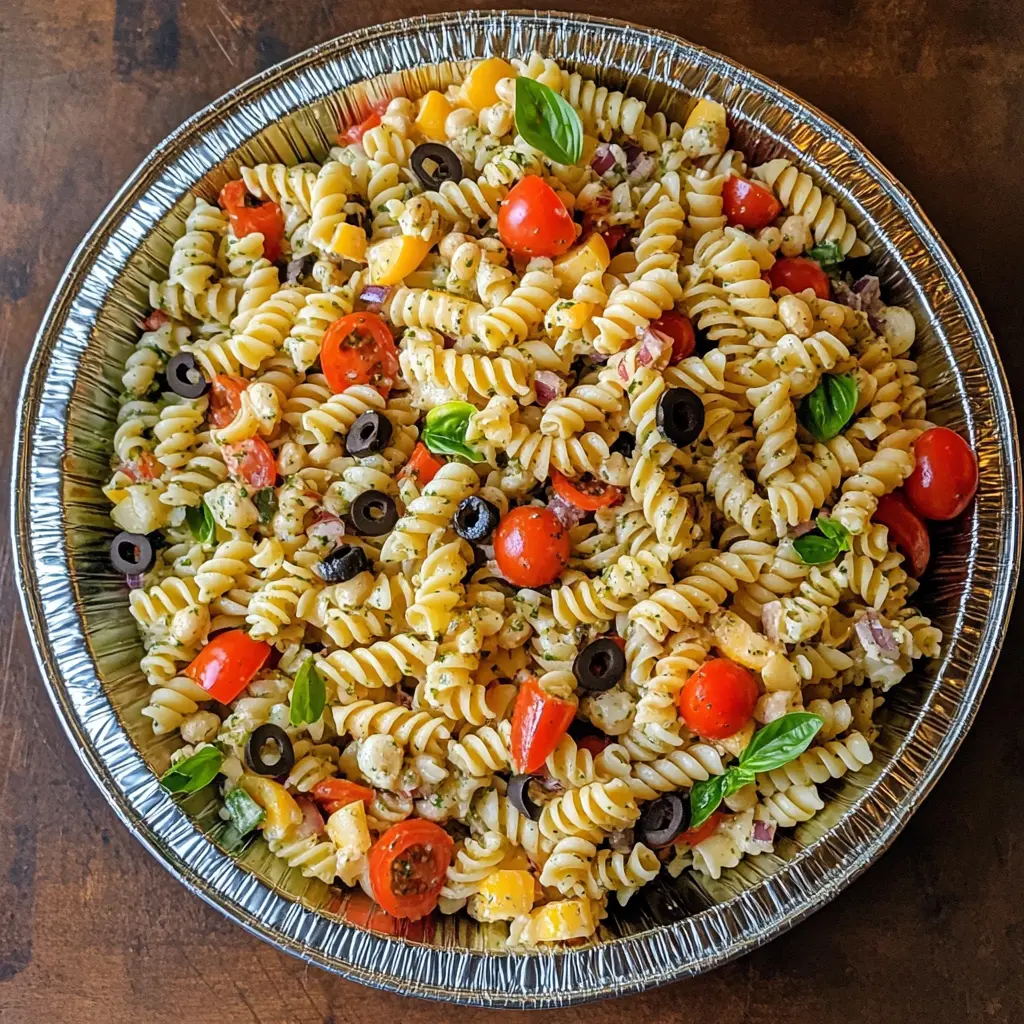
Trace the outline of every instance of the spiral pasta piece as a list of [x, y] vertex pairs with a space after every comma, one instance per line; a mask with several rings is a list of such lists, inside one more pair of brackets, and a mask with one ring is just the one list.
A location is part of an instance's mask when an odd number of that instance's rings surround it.
[[444, 745], [450, 736], [449, 726], [443, 718], [421, 710], [413, 711], [390, 702], [377, 703], [366, 698], [346, 705], [333, 706], [331, 710], [338, 735], [348, 735], [361, 740], [373, 735], [389, 735], [401, 746], [414, 754], [427, 754], [438, 757], [443, 756]]
[[787, 643], [799, 643], [813, 637], [823, 626], [829, 609], [836, 605], [849, 583], [851, 559], [847, 557], [842, 562], [824, 567], [812, 566], [806, 577], [800, 584], [796, 595], [781, 598], [778, 631], [779, 637]]
[[482, 778], [509, 767], [510, 763], [508, 723], [501, 723], [497, 726], [485, 725], [462, 734], [459, 740], [450, 742], [448, 749], [448, 760], [468, 776]]
[[318, 672], [333, 683], [339, 693], [355, 694], [357, 686], [372, 689], [397, 686], [405, 676], [421, 677], [436, 655], [437, 644], [431, 641], [423, 641], [409, 634], [399, 634], [387, 640], [379, 641], [367, 647], [359, 647], [349, 650], [339, 650], [317, 657], [315, 662]]
[[852, 534], [860, 534], [866, 529], [881, 496], [898, 488], [910, 475], [914, 467], [914, 459], [911, 453], [900, 448], [888, 448], [880, 450], [853, 475], [844, 482], [841, 496], [832, 511], [832, 516]]
[[359, 384], [347, 388], [342, 392], [332, 395], [320, 404], [303, 413], [301, 421], [303, 428], [311, 432], [320, 443], [329, 443], [338, 435], [345, 435], [359, 416], [368, 411], [383, 411], [385, 407], [385, 400], [377, 389], [367, 384]]
[[636, 843], [628, 854], [606, 850], [599, 851], [591, 864], [588, 890], [592, 898], [597, 898], [604, 892], [614, 892], [619, 904], [624, 906], [639, 888], [656, 877], [661, 867], [661, 862], [655, 852], [642, 843]]
[[454, 913], [470, 896], [479, 891], [481, 885], [488, 876], [499, 867], [507, 852], [507, 845], [503, 836], [496, 832], [486, 832], [479, 839], [467, 838], [461, 849], [457, 850], [446, 872], [446, 881], [440, 892], [440, 906], [443, 913]]
[[639, 816], [639, 811], [631, 795], [628, 785], [622, 779], [614, 779], [608, 782], [594, 782], [577, 789], [570, 790], [545, 805], [539, 820], [539, 828], [542, 835], [551, 842], [567, 836], [578, 836], [594, 842], [599, 842], [603, 832], [629, 827]]
[[164, 685], [155, 687], [150, 693], [147, 705], [142, 709], [141, 714], [151, 720], [154, 735], [164, 735], [178, 730], [185, 719], [199, 709], [200, 705], [210, 699], [210, 694], [196, 683], [186, 676], [176, 676], [165, 681]]
[[789, 828], [808, 820], [825, 806], [814, 785], [792, 785], [783, 791], [779, 791], [763, 799], [763, 805], [771, 820], [781, 827]]
[[531, 261], [519, 285], [498, 305], [488, 310], [479, 318], [476, 331], [486, 349], [493, 352], [526, 338], [533, 328], [543, 320], [545, 314], [558, 297], [559, 285], [552, 271], [552, 262], [547, 259], [536, 259]]
[[712, 776], [724, 774], [726, 768], [719, 753], [711, 744], [695, 743], [688, 747], [670, 752], [653, 760], [633, 764], [627, 781], [635, 801], [654, 800], [659, 794], [690, 788], [696, 781], [705, 781]]
[[471, 338], [479, 333], [479, 322], [486, 310], [481, 304], [446, 292], [428, 289], [403, 287], [397, 287], [383, 308], [384, 313], [396, 327], [426, 327], [450, 336]]
[[289, 166], [279, 163], [262, 163], [252, 167], [240, 167], [240, 175], [249, 192], [259, 198], [300, 208], [307, 217], [312, 211], [312, 198], [317, 178], [317, 165], [303, 164]]

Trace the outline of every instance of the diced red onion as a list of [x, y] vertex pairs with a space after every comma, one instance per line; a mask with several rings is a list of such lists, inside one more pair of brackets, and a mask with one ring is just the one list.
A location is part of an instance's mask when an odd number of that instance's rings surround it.
[[630, 181], [635, 183], [645, 180], [651, 176], [657, 167], [657, 163], [652, 154], [643, 152], [634, 160], [630, 160], [628, 174]]
[[568, 530], [579, 524], [587, 513], [557, 494], [552, 496], [548, 507]]
[[458, 339], [446, 334], [442, 334], [444, 344], [443, 346], [445, 350], [455, 348]]
[[135, 575], [128, 575], [125, 577], [125, 581], [129, 589], [141, 589], [144, 585], [144, 577], [140, 574]]
[[321, 812], [312, 798], [305, 794], [296, 794], [295, 799], [302, 811], [303, 819], [296, 832], [297, 838], [306, 838], [322, 834], [326, 828]]
[[773, 642], [778, 642], [782, 615], [782, 604], [780, 600], [774, 600], [763, 605], [761, 617], [765, 636]]
[[773, 843], [776, 826], [774, 822], [755, 820], [753, 824], [752, 837], [755, 842], [769, 844]]
[[153, 331], [157, 330], [165, 324], [170, 322], [171, 318], [167, 313], [162, 310], [154, 310], [145, 318], [139, 322], [139, 327], [146, 331]]
[[307, 528], [307, 537], [311, 540], [316, 540], [322, 542], [322, 553], [326, 554], [333, 550], [340, 542], [346, 531], [344, 522], [336, 516], [323, 509], [319, 509], [313, 514], [317, 517]]
[[608, 840], [608, 845], [613, 851], [623, 853], [631, 853], [634, 843], [634, 830], [630, 828], [612, 831], [609, 835]]
[[363, 302], [367, 304], [378, 308], [386, 302], [392, 290], [390, 286], [372, 285], [368, 285], [363, 288], [358, 298]]
[[612, 149], [611, 144], [602, 142], [597, 147], [594, 155], [591, 161], [591, 167], [597, 174], [602, 175], [612, 168], [616, 162], [614, 151]]
[[564, 791], [565, 787], [558, 780], [546, 775], [534, 775], [533, 784], [544, 793], [560, 793]]
[[534, 383], [538, 405], [545, 406], [566, 393], [567, 386], [565, 381], [557, 374], [552, 371], [541, 370], [534, 373]]
[[655, 329], [647, 328], [642, 335], [640, 348], [637, 354], [637, 365], [644, 366], [656, 364], [667, 352], [671, 352], [673, 341], [668, 335]]
[[804, 521], [792, 528], [789, 535], [793, 538], [797, 538], [813, 531], [816, 527], [815, 521]]
[[839, 279], [832, 281], [833, 293], [837, 302], [859, 311], [865, 312], [873, 329], [880, 334], [884, 328], [883, 317], [885, 309], [881, 296], [879, 279], [874, 275], [864, 275], [853, 284], [852, 289]]
[[858, 615], [855, 626], [856, 632], [864, 647], [872, 646], [889, 655], [899, 655], [899, 648], [892, 630], [883, 624], [877, 613], [872, 609], [867, 609]]

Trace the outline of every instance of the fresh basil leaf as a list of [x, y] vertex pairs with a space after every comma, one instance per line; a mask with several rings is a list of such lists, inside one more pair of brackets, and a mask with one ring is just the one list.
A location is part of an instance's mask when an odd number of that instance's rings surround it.
[[839, 552], [839, 547], [834, 540], [815, 533], [809, 533], [793, 540], [793, 546], [803, 563], [807, 565], [817, 565], [824, 564], [834, 561]]
[[244, 789], [237, 787], [229, 792], [225, 799], [224, 804], [230, 820], [240, 836], [244, 836], [259, 826], [265, 818], [265, 812]]
[[259, 514], [259, 520], [261, 524], [268, 524], [272, 519], [277, 509], [277, 502], [276, 491], [272, 486], [268, 486], [257, 491], [253, 498], [253, 502]]
[[808, 250], [807, 255], [824, 267], [834, 266], [842, 263], [845, 257], [841, 247], [836, 241], [825, 241]]
[[774, 721], [757, 732], [740, 756], [739, 763], [740, 767], [755, 773], [769, 771], [779, 768], [804, 752], [823, 725], [823, 720], [817, 715], [806, 712], [792, 712]]
[[856, 407], [858, 392], [856, 381], [850, 374], [838, 375], [825, 374], [815, 389], [801, 401], [798, 413], [800, 422], [816, 440], [824, 442], [831, 439], [841, 432], [852, 417]]
[[515, 124], [518, 132], [528, 144], [539, 150], [555, 162], [565, 165], [574, 165], [581, 159], [583, 144], [583, 127], [579, 115], [563, 97], [549, 87], [524, 76], [516, 78], [515, 103]]
[[315, 668], [312, 656], [305, 660], [295, 676], [291, 697], [289, 722], [293, 726], [317, 722], [323, 713], [326, 702], [325, 683]]
[[455, 401], [443, 404], [432, 409], [427, 415], [421, 438], [428, 449], [434, 454], [459, 455], [473, 462], [484, 461], [484, 455], [464, 442], [470, 418], [477, 410], [471, 403]]
[[850, 533], [842, 524], [835, 520], [825, 516], [819, 515], [816, 520], [816, 526], [823, 536], [835, 542], [839, 552], [850, 550], [851, 544]]
[[726, 788], [729, 783], [730, 772], [728, 770], [724, 775], [713, 776], [707, 780], [695, 782], [690, 791], [690, 808], [691, 814], [689, 828], [693, 829], [704, 823], [718, 807], [726, 794]]
[[216, 524], [212, 512], [203, 498], [199, 507], [187, 507], [186, 512], [186, 522], [194, 538], [202, 544], [212, 543], [216, 535]]
[[755, 772], [741, 765], [735, 766], [727, 771], [725, 776], [727, 779], [723, 794], [723, 798], [729, 797], [745, 786], [755, 781]]
[[222, 751], [213, 746], [205, 746], [169, 769], [160, 779], [161, 784], [172, 793], [189, 793], [198, 791], [213, 781], [220, 769], [223, 759]]

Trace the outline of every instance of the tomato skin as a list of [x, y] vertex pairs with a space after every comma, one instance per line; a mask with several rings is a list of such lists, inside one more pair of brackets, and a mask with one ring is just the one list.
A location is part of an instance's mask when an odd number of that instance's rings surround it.
[[375, 794], [372, 788], [345, 779], [331, 778], [323, 780], [315, 785], [311, 791], [313, 797], [323, 808], [325, 812], [329, 815], [345, 806], [358, 800], [362, 801], [368, 806], [372, 801]]
[[[386, 830], [369, 850], [369, 865], [370, 881], [374, 897], [383, 909], [394, 917], [416, 920], [429, 914], [436, 904], [440, 891], [444, 884], [454, 844], [452, 839], [439, 825], [421, 818], [411, 818], [400, 822]], [[408, 874], [409, 880], [424, 886], [423, 891], [418, 893], [394, 893], [394, 865], [413, 851], [422, 859], [420, 863], [411, 865]]]
[[715, 811], [701, 825], [683, 832], [672, 841], [676, 845], [685, 845], [692, 847], [702, 842], [713, 834], [721, 820], [727, 816], [723, 812]]
[[600, 233], [607, 246], [610, 255], [615, 255], [618, 248], [628, 234], [628, 228], [623, 225], [617, 225], [607, 229]]
[[735, 733], [751, 719], [758, 696], [757, 685], [751, 673], [741, 666], [725, 658], [707, 660], [687, 681], [678, 698], [681, 715], [688, 726], [702, 737], [713, 739], [722, 739]]
[[593, 735], [589, 735], [580, 739], [577, 743], [577, 748], [589, 751], [595, 757], [612, 744], [612, 738]]
[[756, 182], [746, 180], [736, 175], [729, 175], [723, 186], [723, 211], [727, 218], [729, 225], [741, 227], [749, 231], [756, 231], [769, 225], [780, 215], [782, 207], [780, 202], [768, 188]]
[[575, 482], [553, 468], [551, 474], [553, 488], [556, 494], [566, 501], [585, 511], [595, 511], [599, 509], [612, 506], [622, 501], [622, 492], [617, 488], [609, 484], [596, 483], [592, 486], [601, 488], [592, 492], [579, 488]]
[[259, 233], [263, 235], [263, 256], [274, 263], [281, 255], [281, 245], [284, 233], [284, 218], [279, 204], [268, 200], [249, 207], [246, 203], [246, 196], [252, 198], [243, 181], [237, 180], [225, 185], [218, 198], [218, 202], [227, 213], [236, 237], [240, 238], [249, 233]]
[[574, 703], [554, 697], [543, 690], [536, 678], [530, 677], [521, 685], [513, 711], [511, 730], [511, 747], [512, 759], [519, 772], [530, 773], [538, 771], [564, 735], [575, 716], [576, 707]]
[[568, 532], [551, 509], [534, 506], [520, 506], [513, 509], [501, 520], [494, 534], [495, 557], [500, 571], [512, 585], [523, 587], [535, 587], [547, 585], [557, 578], [569, 561], [570, 543]]
[[403, 475], [415, 477], [421, 487], [431, 482], [441, 468], [446, 464], [444, 460], [430, 452], [423, 442], [418, 442], [402, 471]]
[[240, 442], [224, 445], [222, 451], [229, 472], [244, 479], [251, 487], [259, 489], [271, 486], [276, 482], [277, 474], [276, 459], [268, 444], [262, 438], [252, 437]]
[[384, 100], [374, 105], [371, 112], [363, 121], [344, 130], [338, 137], [339, 144], [351, 144], [360, 143], [365, 133], [381, 124], [381, 116], [386, 110], [389, 101]]
[[935, 427], [919, 435], [914, 445], [915, 467], [911, 475], [904, 484], [903, 490], [912, 508], [923, 518], [942, 521], [954, 519], [964, 511], [973, 498], [978, 486], [979, 472], [976, 455], [965, 440], [957, 433], [945, 427]]
[[241, 409], [241, 396], [248, 386], [248, 381], [240, 377], [217, 374], [212, 381], [207, 418], [212, 427], [222, 428], [230, 424]]
[[567, 251], [576, 240], [575, 225], [564, 205], [552, 188], [538, 176], [532, 175], [524, 178], [517, 183], [500, 206], [498, 218], [499, 237], [512, 252], [526, 256], [556, 257]]
[[878, 505], [872, 520], [888, 527], [891, 539], [907, 561], [907, 572], [916, 579], [922, 575], [930, 559], [930, 540], [927, 527], [923, 521], [913, 509], [901, 491], [896, 491], [879, 498]]
[[271, 646], [265, 642], [253, 640], [243, 630], [235, 629], [220, 634], [213, 638], [184, 670], [184, 674], [208, 692], [214, 700], [227, 704], [236, 698], [265, 663], [271, 652]]
[[670, 310], [661, 317], [650, 324], [650, 329], [659, 331], [672, 339], [673, 344], [669, 364], [673, 365], [692, 355], [696, 349], [696, 338], [693, 326], [689, 318], [675, 310]]
[[340, 318], [330, 325], [324, 335], [321, 350], [321, 367], [334, 394], [339, 394], [351, 386], [359, 384], [372, 384], [386, 397], [399, 370], [398, 356], [393, 337], [387, 325], [382, 318], [371, 312], [356, 312]]
[[149, 451], [142, 451], [134, 460], [122, 466], [122, 471], [135, 482], [148, 482], [159, 478], [163, 471], [163, 466], [155, 456]]
[[776, 261], [768, 272], [773, 291], [784, 287], [796, 295], [810, 287], [819, 298], [826, 299], [830, 298], [830, 283], [827, 275], [815, 261], [805, 258], [784, 258]]

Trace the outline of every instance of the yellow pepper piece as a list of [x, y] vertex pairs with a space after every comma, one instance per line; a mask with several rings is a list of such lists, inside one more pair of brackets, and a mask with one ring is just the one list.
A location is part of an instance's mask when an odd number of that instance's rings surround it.
[[525, 851], [520, 846], [512, 847], [501, 862], [500, 867], [503, 870], [516, 870], [525, 871], [529, 869], [530, 865], [529, 859]]
[[289, 829], [302, 823], [303, 817], [302, 810], [294, 799], [281, 784], [267, 777], [246, 773], [238, 780], [241, 786], [266, 813], [262, 828], [265, 837], [270, 840], [280, 840]]
[[552, 942], [590, 936], [595, 932], [597, 923], [594, 918], [590, 901], [586, 899], [553, 902], [534, 910], [530, 915], [530, 920], [525, 933], [532, 942]]
[[554, 263], [554, 273], [560, 284], [560, 292], [564, 297], [569, 297], [584, 275], [589, 272], [596, 270], [604, 271], [609, 265], [611, 257], [606, 243], [601, 235], [595, 232], [590, 235], [583, 241], [556, 259]]
[[463, 85], [463, 96], [468, 104], [478, 113], [483, 109], [498, 102], [496, 86], [501, 79], [508, 77], [516, 77], [517, 72], [510, 64], [498, 57], [492, 57], [484, 60], [475, 66]]
[[699, 99], [685, 122], [684, 130], [696, 127], [703, 124], [720, 125], [726, 125], [726, 111], [723, 105], [707, 99]]
[[355, 224], [341, 223], [335, 230], [330, 242], [330, 248], [333, 253], [343, 258], [362, 263], [367, 262], [367, 238], [364, 230]]
[[705, 99], [700, 99], [688, 116], [681, 141], [684, 149], [691, 158], [721, 152], [727, 143], [729, 135], [725, 108], [717, 102]]
[[431, 90], [420, 99], [415, 125], [426, 138], [436, 140], [446, 140], [445, 122], [452, 109], [450, 103], [443, 94], [435, 90]]
[[431, 243], [417, 236], [397, 235], [374, 244], [366, 252], [371, 283], [381, 285], [394, 285], [400, 283], [406, 276], [417, 268], [430, 250]]
[[529, 871], [500, 869], [488, 876], [481, 885], [475, 901], [473, 917], [478, 920], [485, 921], [509, 920], [529, 913], [534, 903], [535, 885], [533, 876]]

